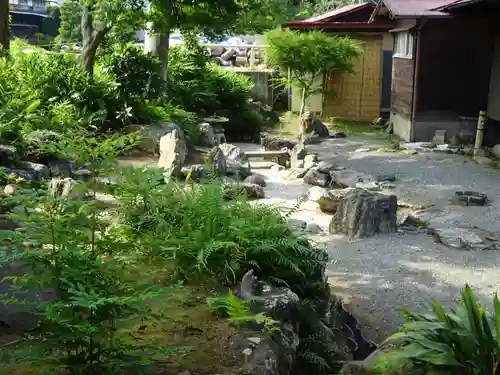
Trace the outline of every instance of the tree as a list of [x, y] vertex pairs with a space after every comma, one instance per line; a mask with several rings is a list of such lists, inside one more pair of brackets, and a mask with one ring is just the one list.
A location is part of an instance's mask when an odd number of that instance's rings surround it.
[[126, 32], [129, 33], [140, 28], [144, 20], [143, 16], [144, 8], [144, 3], [140, 0], [64, 0], [61, 6], [61, 22], [60, 35], [63, 40], [73, 42], [82, 41], [81, 64], [83, 69], [92, 75], [93, 71], [97, 50], [104, 41], [107, 36], [119, 35]]
[[9, 0], [0, 0], [0, 57], [7, 55], [9, 50], [10, 42], [10, 28], [9, 24], [10, 24], [9, 20], [10, 16], [9, 7]]
[[148, 21], [148, 38], [146, 38], [145, 47], [146, 51], [150, 52], [159, 57], [162, 64], [162, 75], [166, 80], [168, 73], [168, 62], [169, 40], [171, 31], [178, 29], [185, 30], [212, 37], [233, 31], [238, 18], [245, 10], [249, 9], [257, 4], [259, 0], [171, 0], [167, 1], [163, 0], [151, 0], [149, 4]]
[[[288, 84], [298, 87], [301, 91], [301, 106], [298, 118], [302, 118], [303, 113], [308, 105], [310, 96], [319, 90], [314, 87], [317, 79], [333, 72], [351, 72], [355, 61], [361, 53], [361, 48], [357, 42], [347, 37], [329, 35], [320, 31], [313, 31], [305, 33], [287, 29], [272, 31], [266, 34], [268, 46], [267, 50], [268, 64], [281, 70], [284, 76], [289, 76]], [[305, 132], [305, 123], [301, 121], [301, 140]]]

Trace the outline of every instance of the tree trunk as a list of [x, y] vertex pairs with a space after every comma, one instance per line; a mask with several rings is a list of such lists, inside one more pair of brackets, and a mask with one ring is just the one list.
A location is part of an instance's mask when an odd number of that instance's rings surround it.
[[89, 8], [85, 6], [83, 9], [81, 22], [82, 34], [82, 51], [80, 56], [82, 69], [89, 73], [91, 75], [93, 75], [95, 59], [98, 47], [102, 43], [107, 32], [107, 29], [103, 27], [98, 29], [94, 28], [93, 20], [91, 12]]
[[161, 75], [167, 82], [168, 74], [168, 64], [169, 46], [170, 32], [160, 34], [152, 32], [146, 34], [144, 48], [145, 52], [148, 52], [159, 58], [161, 66]]
[[9, 23], [10, 25], [9, 19], [10, 15], [9, 10], [9, 0], [0, 0], [0, 57], [8, 55], [10, 44], [10, 28]]
[[304, 139], [306, 134], [307, 122], [305, 118], [304, 117], [304, 113], [306, 109], [307, 91], [306, 87], [302, 87], [301, 100], [301, 104], [299, 112], [299, 121], [300, 127], [299, 134], [300, 146], [304, 148]]

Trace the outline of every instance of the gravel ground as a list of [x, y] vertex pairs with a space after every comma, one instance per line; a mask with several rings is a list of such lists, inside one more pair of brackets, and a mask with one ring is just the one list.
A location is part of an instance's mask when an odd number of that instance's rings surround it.
[[[449, 248], [435, 242], [427, 234], [399, 233], [379, 236], [351, 243], [342, 237], [326, 234], [330, 217], [320, 212], [312, 202], [305, 202], [292, 217], [318, 224], [326, 233], [312, 238], [327, 247], [331, 259], [328, 274], [333, 290], [343, 296], [347, 307], [357, 316], [367, 337], [377, 342], [397, 330], [401, 322], [395, 308], [424, 309], [432, 298], [450, 307], [465, 283], [469, 283], [483, 302], [489, 304], [500, 283], [500, 257], [498, 251], [462, 251]], [[318, 145], [308, 146], [309, 152], [316, 152], [322, 160], [335, 160], [352, 169], [372, 174], [394, 174], [397, 178], [394, 191], [399, 200], [428, 207], [421, 216], [435, 228], [477, 227], [487, 230], [500, 233], [500, 170], [476, 164], [466, 157], [439, 153], [422, 153], [412, 156], [393, 153], [355, 152], [360, 147], [380, 148], [380, 143], [366, 138], [351, 137], [344, 139], [329, 139]], [[288, 181], [281, 178], [281, 174], [265, 169], [255, 171], [269, 177], [265, 202], [278, 204], [291, 208], [310, 187], [299, 180]], [[450, 198], [456, 190], [470, 190], [485, 193], [491, 202], [485, 207], [462, 207], [450, 205]], [[244, 149], [256, 149], [256, 145], [240, 145]]]

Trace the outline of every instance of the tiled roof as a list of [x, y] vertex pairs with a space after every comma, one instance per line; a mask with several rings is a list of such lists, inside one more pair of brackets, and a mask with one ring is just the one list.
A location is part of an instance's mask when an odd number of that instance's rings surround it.
[[346, 5], [340, 8], [334, 9], [323, 14], [316, 16], [303, 20], [305, 22], [318, 22], [335, 21], [339, 17], [367, 7], [376, 7], [371, 3], [363, 3], [361, 4], [356, 4]]
[[383, 4], [388, 8], [392, 15], [396, 17], [407, 16], [447, 16], [446, 8], [457, 3], [467, 3], [472, 1], [470, 0], [382, 0]]

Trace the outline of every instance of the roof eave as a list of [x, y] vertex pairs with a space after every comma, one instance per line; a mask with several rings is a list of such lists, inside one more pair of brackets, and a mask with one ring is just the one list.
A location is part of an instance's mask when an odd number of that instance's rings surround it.
[[291, 22], [283, 25], [283, 27], [294, 29], [313, 29], [336, 30], [342, 31], [345, 30], [365, 30], [387, 31], [394, 27], [393, 25], [381, 24], [370, 24], [366, 22], [360, 23], [339, 23], [317, 22]]

